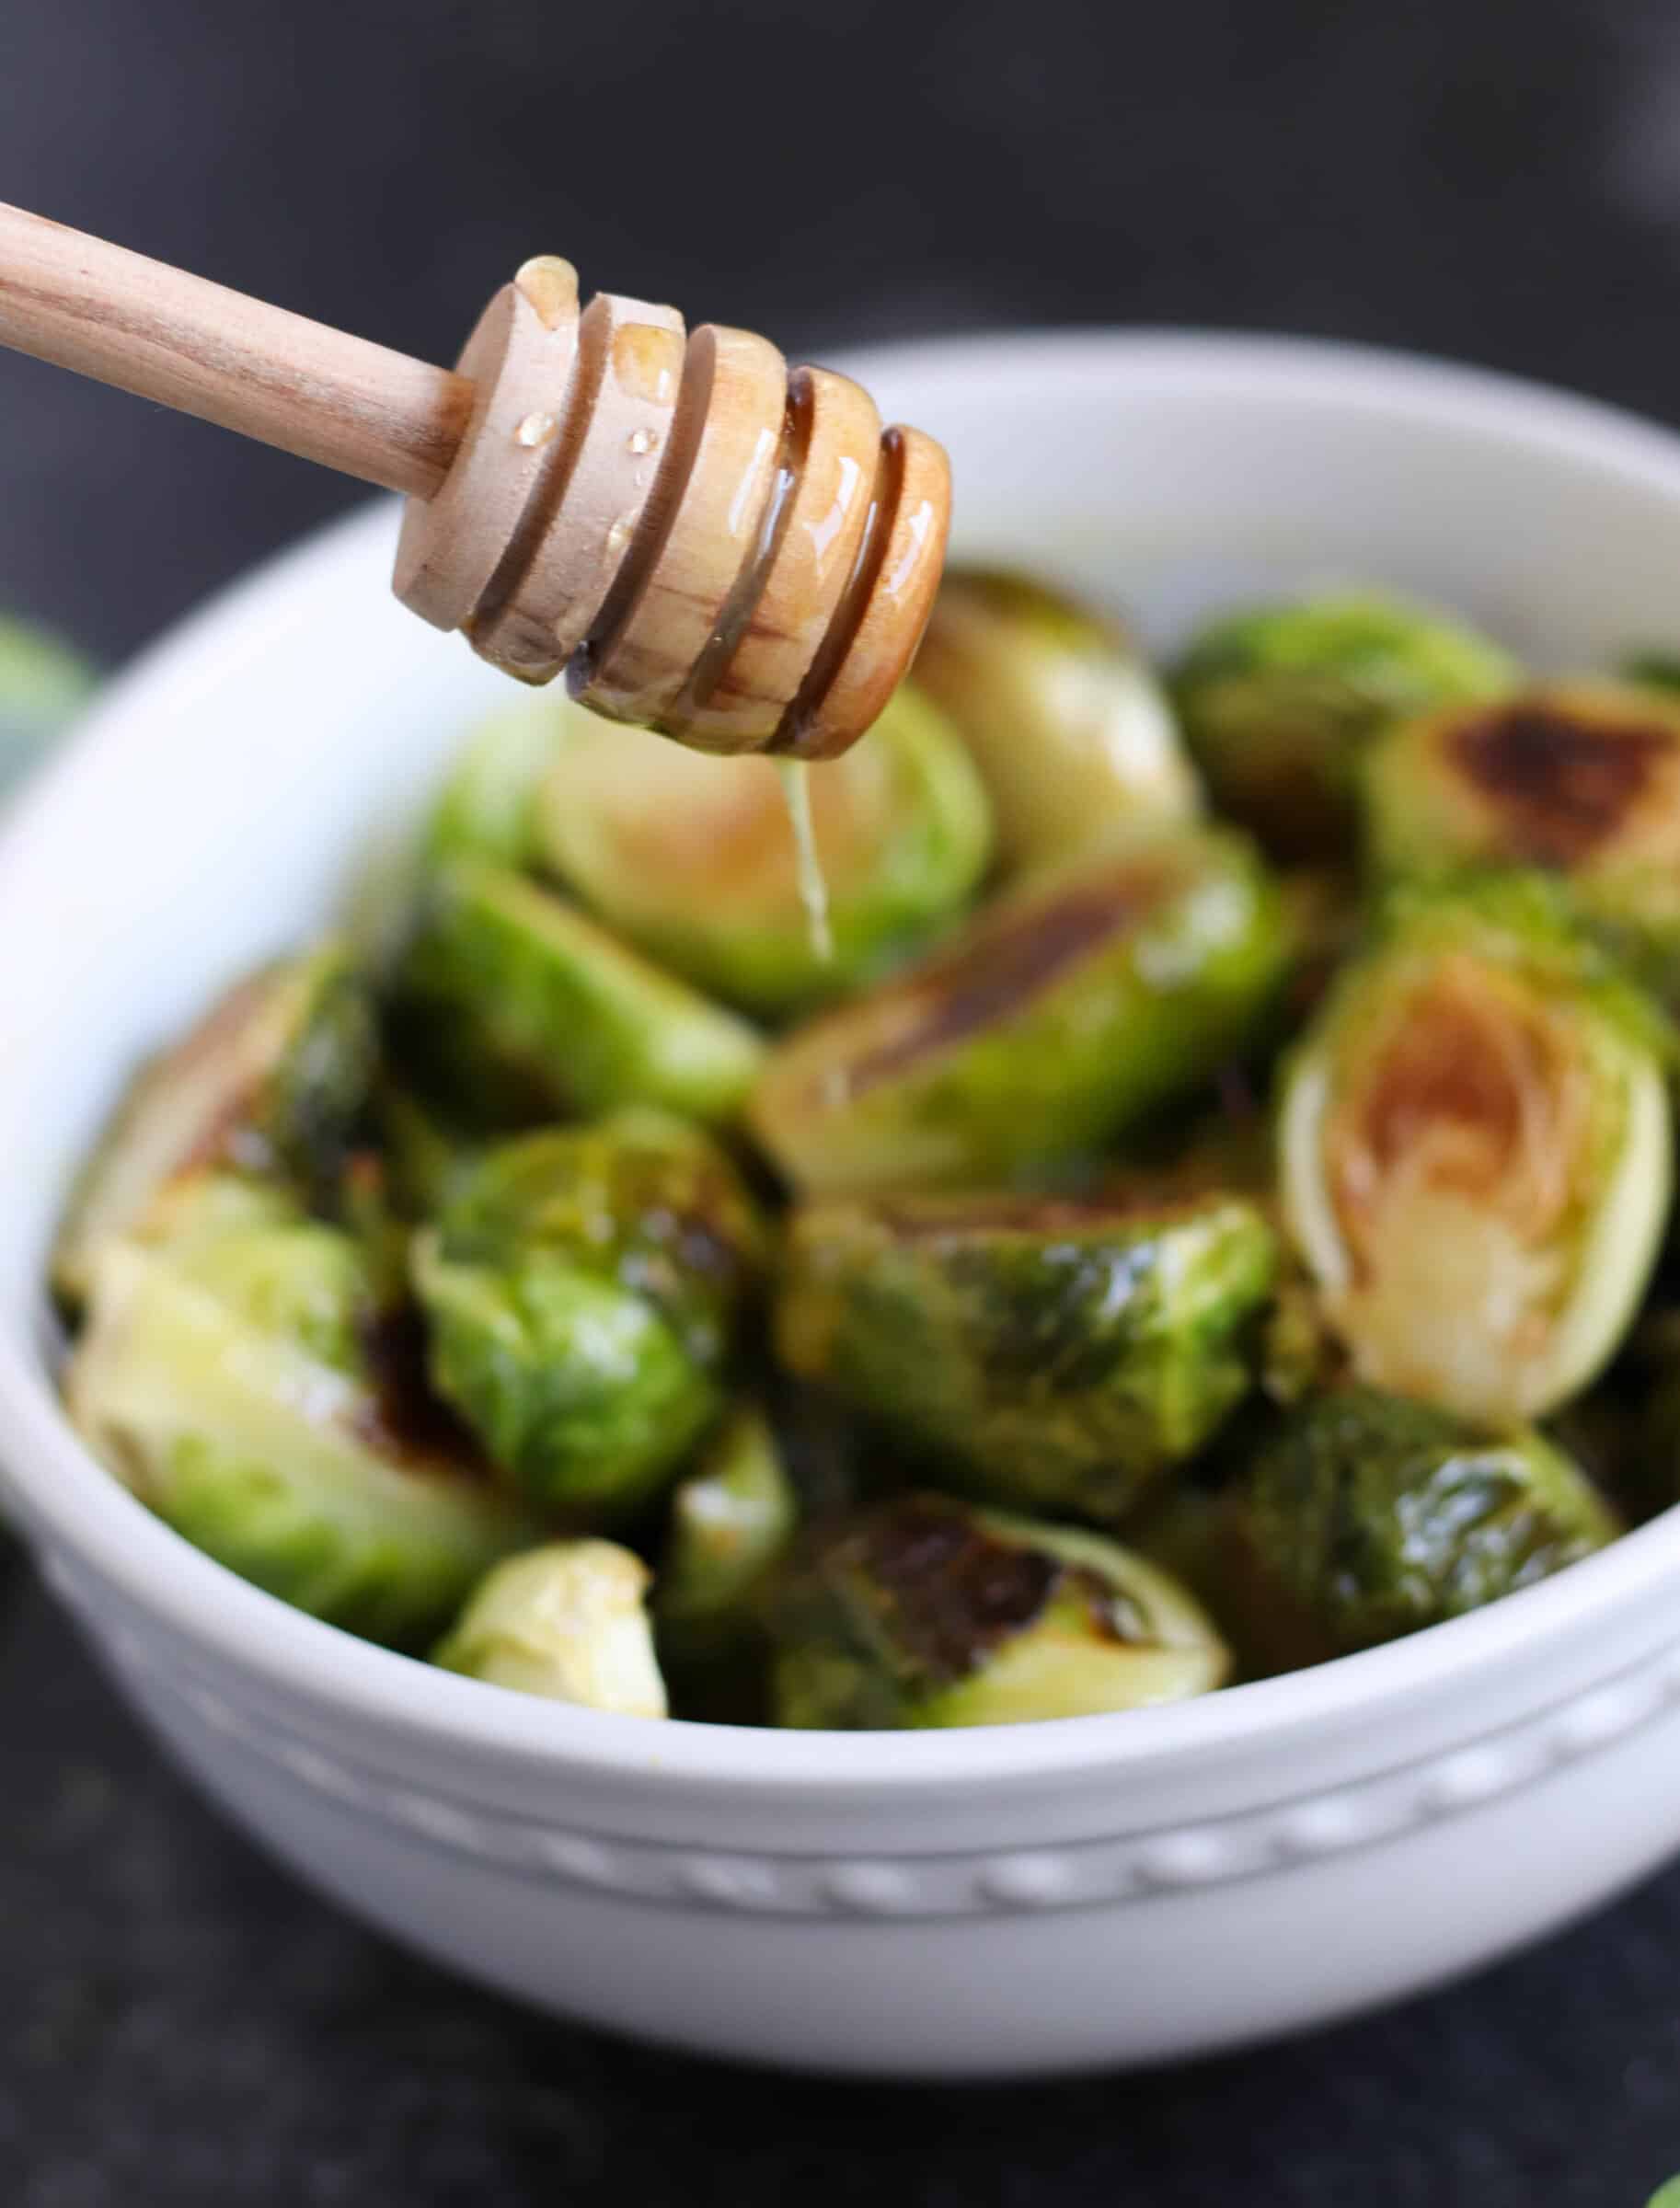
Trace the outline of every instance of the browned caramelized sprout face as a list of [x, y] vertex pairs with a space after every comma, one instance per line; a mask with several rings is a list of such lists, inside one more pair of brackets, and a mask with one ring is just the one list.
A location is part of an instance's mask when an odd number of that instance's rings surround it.
[[1004, 1724], [1133, 1708], [1202, 1694], [1223, 1683], [1229, 1658], [1213, 1625], [1188, 1592], [1153, 1565], [1102, 1536], [975, 1509], [938, 1494], [910, 1494], [828, 1530], [778, 1587], [770, 1613], [777, 1650], [774, 1674], [777, 1720], [800, 1729], [874, 1730]]
[[1398, 898], [1379, 942], [1344, 972], [1295, 1056], [1283, 1099], [1281, 1142], [1283, 1202], [1292, 1230], [1318, 1282], [1325, 1311], [1364, 1380], [1494, 1423], [1539, 1416], [1586, 1385], [1625, 1332], [1650, 1276], [1663, 1233], [1670, 1195], [1669, 1033], [1652, 1008], [1577, 936], [1542, 880], [1496, 878], [1455, 896]]
[[1366, 764], [1367, 841], [1375, 868], [1389, 878], [1426, 879], [1466, 867], [1529, 866], [1566, 878], [1582, 913], [1606, 931], [1665, 992], [1680, 994], [1680, 701], [1632, 685], [1598, 681], [1536, 685], [1498, 704], [1449, 709], [1397, 725], [1375, 743]]
[[1274, 887], [1243, 839], [1195, 832], [1080, 861], [995, 902], [949, 947], [887, 984], [794, 1032], [772, 1055], [749, 1107], [753, 1132], [786, 1177], [806, 1190], [834, 1192], [1004, 1179], [1087, 1155], [1240, 1052], [1272, 1008], [1288, 960], [1288, 937]]

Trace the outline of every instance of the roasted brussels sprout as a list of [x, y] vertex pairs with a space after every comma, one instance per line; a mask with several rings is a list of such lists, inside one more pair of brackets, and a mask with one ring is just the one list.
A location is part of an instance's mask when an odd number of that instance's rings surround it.
[[1495, 705], [1447, 709], [1397, 724], [1374, 743], [1366, 759], [1364, 786], [1368, 850], [1378, 872], [1391, 878], [1427, 878], [1470, 867], [1535, 866], [1566, 877], [1582, 912], [1607, 930], [1653, 983], [1680, 992], [1680, 702], [1632, 685], [1576, 682], [1536, 685]]
[[871, 1203], [833, 1202], [807, 1207], [794, 1221], [777, 1315], [777, 1348], [789, 1368], [829, 1387], [951, 1473], [1007, 1503], [1106, 1520], [1123, 1514], [1166, 1468], [1196, 1452], [1250, 1386], [1258, 1321], [1276, 1271], [1277, 1240], [1255, 1204], [1232, 1197], [1073, 1199], [905, 1195]]
[[1240, 1051], [1272, 1010], [1290, 950], [1274, 888], [1242, 838], [1193, 833], [1099, 856], [1021, 887], [981, 914], [953, 944], [880, 988], [800, 1029], [774, 1052], [750, 1103], [750, 1123], [778, 1168], [799, 1187], [823, 1193], [959, 1183], [1020, 1175], [1084, 1156]]
[[49, 743], [88, 700], [97, 680], [91, 668], [65, 644], [35, 624], [0, 615], [0, 789], [4, 789], [35, 764]]
[[545, 1131], [491, 1149], [456, 1186], [435, 1224], [414, 1243], [414, 1284], [431, 1323], [432, 1381], [478, 1433], [492, 1460], [544, 1504], [604, 1515], [629, 1511], [662, 1485], [719, 1413], [723, 1363], [760, 1255], [761, 1225], [733, 1167], [699, 1131], [655, 1111], [629, 1110], [590, 1127]]
[[1490, 1434], [1433, 1407], [1360, 1387], [1313, 1398], [1282, 1417], [1227, 1496], [1225, 1580], [1243, 1641], [1260, 1648], [1275, 1668], [1292, 1668], [1383, 1642], [1474, 1609], [1552, 1574], [1612, 1540], [1620, 1529], [1615, 1514], [1575, 1465], [1538, 1434], [1521, 1428]]
[[1167, 699], [1130, 638], [1114, 624], [1037, 582], [1017, 574], [972, 570], [948, 572], [917, 658], [916, 680], [951, 716], [970, 747], [992, 797], [1002, 857], [1012, 868], [1063, 858], [1128, 833], [1192, 822], [1202, 811], [1199, 785], [1181, 747]]
[[316, 1195], [333, 1186], [350, 1129], [366, 1103], [377, 1046], [366, 995], [343, 950], [330, 942], [299, 957], [268, 966], [238, 983], [184, 1037], [145, 1065], [134, 1079], [73, 1194], [53, 1259], [53, 1285], [71, 1305], [81, 1301], [99, 1250], [114, 1238], [144, 1229], [144, 1213], [165, 1186], [177, 1175], [219, 1168], [287, 1179]]
[[374, 1639], [420, 1645], [439, 1629], [485, 1568], [534, 1537], [530, 1526], [491, 1484], [466, 1436], [424, 1388], [418, 1336], [410, 1317], [382, 1309], [351, 1236], [304, 1218], [211, 1230], [200, 1206], [197, 1232], [160, 1244], [103, 1243], [93, 1267], [88, 1322], [65, 1372], [65, 1398], [74, 1422], [113, 1473], [189, 1540], [236, 1571], [295, 1605]]
[[753, 1627], [752, 1601], [765, 1575], [788, 1546], [799, 1515], [796, 1495], [770, 1423], [758, 1407], [742, 1404], [710, 1438], [694, 1470], [673, 1493], [669, 1529], [658, 1573], [654, 1605], [662, 1634], [685, 1650], [702, 1651], [733, 1641]]
[[658, 1647], [681, 1716], [729, 1722], [767, 1722], [768, 1645], [761, 1613], [765, 1590], [793, 1538], [800, 1505], [775, 1431], [764, 1412], [754, 1404], [741, 1404], [724, 1418], [672, 1497], [668, 1526], [658, 1565], [653, 1603]]
[[713, 1123], [733, 1118], [759, 1070], [764, 1046], [753, 1029], [628, 949], [579, 910], [507, 868], [463, 859], [439, 871], [397, 982], [402, 1018], [410, 1026], [435, 1024], [455, 1061], [455, 1087], [495, 1090], [494, 1122], [509, 1081], [524, 1086], [534, 1111], [597, 1113], [628, 1103], [648, 1101]]
[[1003, 1724], [1133, 1708], [1202, 1694], [1224, 1682], [1229, 1659], [1211, 1622], [1188, 1593], [1164, 1573], [1105, 1537], [977, 1509], [929, 1492], [901, 1497], [827, 1532], [775, 1589], [768, 1608], [777, 1647], [773, 1673], [777, 1722], [801, 1729], [883, 1730]]
[[1494, 1424], [1539, 1416], [1586, 1385], [1629, 1324], [1659, 1250], [1671, 1182], [1670, 1031], [1651, 1006], [1572, 931], [1560, 901], [1542, 879], [1494, 878], [1453, 895], [1400, 895], [1375, 945], [1345, 971], [1296, 1052], [1283, 1098], [1280, 1134], [1282, 1196], [1288, 1223], [1360, 1377]]
[[858, 985], [920, 944], [961, 912], [984, 870], [991, 849], [990, 810], [977, 775], [956, 734], [926, 699], [910, 688], [900, 692], [860, 744], [809, 778], [816, 850], [828, 893], [829, 946], [815, 941], [802, 902], [788, 802], [774, 763], [762, 759], [719, 759], [581, 712], [570, 722], [542, 787], [541, 821], [545, 859], [605, 921], [671, 970], [752, 1011], [777, 1015]]
[[569, 699], [547, 693], [506, 704], [478, 727], [453, 763], [433, 804], [422, 840], [422, 858], [433, 866], [460, 858], [476, 858], [518, 870], [535, 864], [539, 856], [537, 796], [545, 775], [575, 725], [604, 726]]
[[1515, 686], [1520, 673], [1513, 661], [1491, 641], [1434, 611], [1387, 596], [1362, 592], [1318, 596], [1296, 604], [1259, 607], [1219, 617], [1197, 634], [1177, 665], [1171, 689], [1188, 742], [1221, 811], [1248, 826], [1276, 856], [1292, 858], [1342, 857], [1353, 836], [1357, 760], [1367, 740], [1388, 721], [1441, 707], [1496, 698]]
[[634, 1553], [597, 1537], [550, 1543], [497, 1565], [473, 1593], [456, 1624], [432, 1654], [437, 1665], [505, 1688], [624, 1715], [663, 1719], [668, 1707], [644, 1600], [650, 1575]]

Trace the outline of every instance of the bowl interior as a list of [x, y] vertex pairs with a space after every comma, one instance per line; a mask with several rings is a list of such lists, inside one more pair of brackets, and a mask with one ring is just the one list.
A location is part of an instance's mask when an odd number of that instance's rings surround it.
[[[1630, 646], [1680, 642], [1680, 443], [1608, 411], [1491, 377], [1335, 348], [1253, 341], [1097, 335], [941, 344], [857, 362], [889, 414], [918, 421], [948, 441], [958, 483], [957, 550], [1054, 571], [1133, 615], [1152, 645], [1165, 649], [1199, 611], [1237, 596], [1336, 579], [1383, 582], [1457, 605], [1541, 666], [1602, 662]], [[42, 1353], [40, 1261], [68, 1178], [130, 1066], [236, 971], [305, 932], [333, 905], [366, 848], [397, 838], [463, 727], [506, 689], [458, 640], [427, 632], [387, 596], [396, 512], [383, 505], [326, 533], [215, 601], [115, 685], [72, 751], [37, 783], [0, 838], [0, 1036], [6, 1058], [0, 1116], [0, 1402], [32, 1424], [55, 1415]], [[38, 1518], [58, 1507], [33, 1452], [12, 1442], [10, 1471]]]

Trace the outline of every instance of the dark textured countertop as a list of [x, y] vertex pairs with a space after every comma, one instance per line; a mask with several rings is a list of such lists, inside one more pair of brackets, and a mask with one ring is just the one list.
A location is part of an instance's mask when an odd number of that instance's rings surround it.
[[[747, 0], [724, 10], [672, 0], [295, 0], [284, 9], [195, 0], [6, 0], [0, 7], [0, 194], [411, 350], [447, 355], [494, 282], [530, 249], [565, 250], [591, 280], [769, 330], [796, 351], [898, 332], [1111, 318], [1299, 329], [1404, 344], [1531, 372], [1680, 420], [1680, 14], [1651, 0], [1419, 0], [1390, 9], [1297, 0], [1183, 0], [1157, 6]], [[1141, 2078], [975, 2093], [823, 2087], [721, 2071], [549, 2025], [413, 1963], [304, 1894], [222, 1825], [158, 1763], [14, 1550], [0, 1552], [0, 2198], [11, 2208], [513, 2208], [524, 2202], [765, 2208], [846, 2202], [1297, 2208], [1635, 2208], [1680, 2158], [1680, 1870], [1536, 1953], [1388, 2016], [1264, 2053]], [[246, 561], [344, 503], [344, 486], [198, 426], [0, 355], [0, 603], [29, 606], [118, 658]]]

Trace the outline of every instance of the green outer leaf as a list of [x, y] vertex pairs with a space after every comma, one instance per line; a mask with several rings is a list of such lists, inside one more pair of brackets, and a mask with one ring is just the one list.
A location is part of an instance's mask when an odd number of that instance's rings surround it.
[[980, 1200], [905, 1197], [871, 1206], [834, 1202], [810, 1207], [795, 1218], [776, 1319], [779, 1351], [791, 1369], [829, 1387], [964, 1484], [1017, 1505], [1111, 1520], [1129, 1511], [1170, 1466], [1188, 1458], [1208, 1440], [1252, 1385], [1255, 1324], [1274, 1282], [1278, 1254], [1275, 1236], [1254, 1203], [1217, 1195], [1172, 1203], [1067, 1204], [1046, 1201], [1000, 1208]]
[[413, 1255], [415, 1285], [431, 1324], [431, 1370], [436, 1389], [466, 1417], [494, 1462], [542, 1505], [605, 1519], [634, 1511], [662, 1487], [717, 1415], [722, 1397], [717, 1378], [688, 1353], [675, 1331], [650, 1304], [558, 1255], [539, 1250], [489, 1265], [453, 1261], [442, 1253], [435, 1232], [417, 1236]]
[[1531, 1429], [1493, 1435], [1430, 1406], [1356, 1387], [1312, 1399], [1270, 1424], [1228, 1499], [1227, 1591], [1240, 1614], [1240, 1636], [1283, 1667], [1377, 1644], [1475, 1609], [1552, 1574], [1613, 1540], [1622, 1528], [1615, 1513], [1571, 1461]]
[[1518, 665], [1494, 643], [1433, 610], [1383, 593], [1349, 592], [1238, 610], [1210, 623], [1193, 638], [1174, 670], [1170, 688], [1191, 748], [1222, 812], [1247, 824], [1280, 857], [1343, 857], [1354, 830], [1355, 761], [1368, 738], [1391, 719], [1451, 703], [1499, 696], [1521, 679]]
[[518, 1075], [554, 1110], [592, 1114], [637, 1101], [659, 1104], [712, 1123], [733, 1118], [758, 1071], [764, 1046], [754, 1029], [622, 945], [580, 911], [511, 871], [474, 860], [453, 863], [438, 876], [397, 982], [399, 990], [424, 1018], [440, 1009], [461, 1052], [479, 1054], [488, 1075]]

